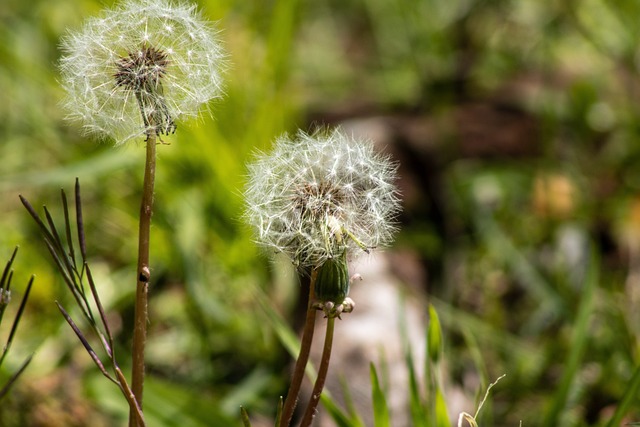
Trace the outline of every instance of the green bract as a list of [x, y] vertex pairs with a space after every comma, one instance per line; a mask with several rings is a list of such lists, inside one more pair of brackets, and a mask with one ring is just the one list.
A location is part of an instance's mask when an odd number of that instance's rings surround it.
[[346, 253], [328, 260], [320, 267], [316, 278], [315, 287], [315, 293], [316, 299], [323, 303], [330, 302], [334, 303], [336, 306], [342, 304], [348, 295], [350, 286], [350, 281]]

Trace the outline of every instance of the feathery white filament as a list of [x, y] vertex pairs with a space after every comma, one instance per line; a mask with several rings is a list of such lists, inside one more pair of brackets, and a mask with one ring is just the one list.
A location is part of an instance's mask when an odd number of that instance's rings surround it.
[[249, 180], [245, 190], [246, 211], [245, 219], [254, 227], [258, 243], [271, 250], [285, 253], [298, 268], [319, 267], [327, 260], [346, 250], [350, 256], [390, 243], [396, 228], [394, 219], [399, 210], [398, 192], [395, 187], [396, 165], [385, 156], [375, 153], [370, 141], [359, 141], [335, 129], [332, 133], [308, 135], [300, 131], [295, 140], [284, 137], [279, 138], [272, 153], [260, 155], [249, 167]]
[[[221, 73], [224, 62], [224, 54], [216, 33], [207, 22], [202, 19], [194, 6], [170, 2], [166, 0], [128, 0], [111, 10], [105, 11], [101, 17], [89, 19], [80, 31], [68, 33], [62, 44], [63, 56], [60, 63], [62, 85], [67, 92], [63, 105], [69, 113], [67, 118], [80, 122], [87, 132], [103, 138], [110, 136], [119, 144], [148, 133], [152, 125], [143, 120], [136, 94], [128, 85], [117, 84], [116, 75], [122, 72], [122, 60], [150, 48], [166, 57], [162, 65], [160, 84], [157, 95], [161, 102], [148, 102], [147, 110], [154, 105], [161, 105], [163, 113], [171, 119], [197, 116], [202, 105], [210, 100], [221, 96]], [[151, 116], [158, 112], [146, 111]]]

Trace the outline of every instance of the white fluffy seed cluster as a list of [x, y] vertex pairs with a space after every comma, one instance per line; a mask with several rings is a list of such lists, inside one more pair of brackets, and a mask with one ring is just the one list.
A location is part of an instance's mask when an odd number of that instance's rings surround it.
[[[153, 123], [148, 123], [147, 117], [163, 117], [164, 131], [175, 130], [174, 119], [197, 116], [202, 105], [221, 95], [221, 74], [224, 63], [224, 54], [216, 32], [198, 13], [194, 5], [171, 3], [167, 0], [126, 0], [114, 9], [105, 11], [101, 17], [89, 19], [80, 31], [69, 33], [62, 43], [63, 56], [60, 65], [62, 85], [67, 93], [63, 105], [69, 113], [67, 118], [80, 122], [88, 133], [102, 138], [111, 137], [117, 144], [148, 134]], [[161, 65], [150, 64], [140, 72], [152, 75], [141, 87], [146, 90], [152, 81], [154, 94], [146, 94], [134, 89], [122, 76], [123, 64], [153, 62], [153, 58], [160, 58]], [[142, 58], [143, 54], [149, 56], [151, 60]], [[146, 109], [141, 113], [141, 105]], [[121, 82], [116, 81], [119, 74]]]
[[307, 135], [301, 131], [294, 140], [284, 137], [279, 138], [272, 153], [259, 155], [249, 166], [249, 179], [245, 191], [246, 212], [245, 219], [254, 227], [258, 243], [267, 249], [286, 254], [299, 269], [318, 268], [327, 260], [346, 252], [350, 258], [391, 242], [395, 231], [395, 218], [400, 208], [398, 193], [394, 183], [397, 167], [388, 157], [375, 153], [371, 141], [354, 139], [338, 129], [330, 133]]

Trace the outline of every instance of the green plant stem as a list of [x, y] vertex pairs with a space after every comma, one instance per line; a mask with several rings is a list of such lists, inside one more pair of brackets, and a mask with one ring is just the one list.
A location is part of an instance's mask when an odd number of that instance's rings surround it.
[[613, 415], [605, 427], [614, 427], [623, 425], [622, 420], [624, 417], [632, 407], [637, 398], [640, 387], [640, 364], [636, 369], [629, 383], [621, 401], [617, 406]]
[[[141, 412], [143, 407], [143, 389], [145, 370], [144, 357], [147, 331], [148, 313], [148, 287], [150, 279], [149, 257], [150, 241], [150, 230], [153, 202], [156, 161], [156, 135], [153, 130], [149, 133], [146, 143], [146, 157], [142, 199], [140, 213], [137, 276], [132, 355], [132, 384], [131, 388]], [[129, 427], [139, 427], [134, 407], [130, 409]]]
[[318, 271], [314, 269], [311, 274], [308, 303], [306, 317], [301, 340], [301, 345], [299, 355], [296, 362], [289, 390], [287, 394], [280, 420], [279, 427], [289, 427], [297, 402], [298, 397], [306, 366], [308, 361], [315, 328], [316, 309], [312, 307], [315, 296], [315, 283]]
[[306, 410], [301, 423], [299, 427], [309, 427], [311, 424], [315, 415], [316, 409], [319, 402], [326, 379], [332, 349], [335, 321], [335, 317], [330, 316], [327, 321], [325, 340], [317, 378]]
[[592, 318], [596, 302], [597, 290], [599, 282], [599, 261], [594, 250], [592, 249], [586, 274], [584, 288], [581, 293], [581, 299], [574, 325], [569, 353], [564, 366], [564, 371], [553, 398], [550, 408], [543, 421], [543, 426], [552, 427], [562, 424], [561, 417], [571, 394], [571, 389], [575, 382], [590, 338], [590, 322]]

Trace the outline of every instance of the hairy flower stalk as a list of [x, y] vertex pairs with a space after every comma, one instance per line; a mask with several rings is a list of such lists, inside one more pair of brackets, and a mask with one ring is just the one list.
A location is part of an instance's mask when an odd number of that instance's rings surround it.
[[[197, 116], [202, 105], [221, 94], [221, 67], [224, 57], [216, 34], [197, 12], [195, 6], [160, 0], [126, 0], [114, 9], [105, 11], [101, 17], [88, 20], [80, 32], [69, 34], [63, 42], [64, 55], [60, 65], [63, 86], [67, 93], [64, 105], [69, 112], [69, 118], [80, 122], [87, 132], [103, 138], [110, 137], [118, 144], [140, 137], [146, 136], [146, 160], [140, 212], [137, 279], [132, 357], [132, 392], [140, 409], [142, 405], [144, 374], [144, 356], [148, 321], [147, 310], [148, 288], [151, 278], [149, 262], [150, 234], [156, 163], [156, 143], [162, 136], [174, 133], [177, 128], [176, 120], [182, 117]], [[129, 424], [134, 427], [137, 423], [136, 408], [132, 407]]]
[[[310, 135], [300, 132], [295, 140], [284, 137], [278, 139], [272, 153], [260, 155], [249, 167], [249, 179], [245, 192], [246, 207], [245, 218], [254, 228], [257, 242], [269, 251], [285, 254], [303, 274], [311, 274], [310, 297], [301, 348], [288, 394], [283, 409], [280, 427], [288, 426], [291, 421], [311, 344], [316, 309], [321, 309], [330, 320], [331, 330], [327, 334], [326, 343], [327, 353], [322, 357], [326, 365], [322, 375], [318, 379], [317, 388], [322, 389], [330, 354], [334, 318], [353, 309], [353, 303], [348, 297], [349, 288], [348, 261], [375, 248], [390, 243], [395, 231], [394, 217], [399, 212], [399, 198], [395, 187], [396, 165], [385, 156], [375, 153], [370, 142], [357, 140], [338, 130]], [[313, 413], [318, 400], [309, 403], [308, 413]]]

